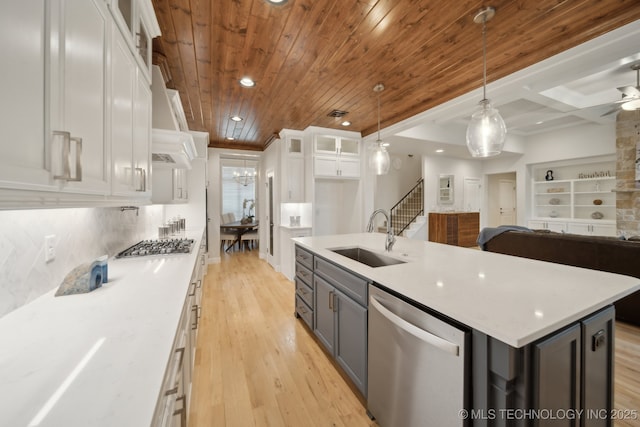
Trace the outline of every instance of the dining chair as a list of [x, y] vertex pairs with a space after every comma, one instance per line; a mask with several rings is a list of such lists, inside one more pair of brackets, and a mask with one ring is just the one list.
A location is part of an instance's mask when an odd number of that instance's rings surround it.
[[255, 229], [248, 231], [241, 236], [241, 243], [243, 251], [244, 251], [245, 245], [249, 245], [249, 248], [256, 247], [257, 244], [259, 244], [259, 237], [258, 228], [255, 228]]

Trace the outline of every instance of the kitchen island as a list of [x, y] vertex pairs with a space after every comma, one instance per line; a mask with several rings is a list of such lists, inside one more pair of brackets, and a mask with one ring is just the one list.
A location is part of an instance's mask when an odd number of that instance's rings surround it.
[[[187, 230], [186, 238], [195, 239], [189, 254], [158, 255], [135, 258], [108, 259], [108, 283], [89, 293], [54, 298], [55, 289], [0, 319], [0, 379], [0, 411], [3, 426], [92, 426], [96, 427], [161, 425], [157, 418], [165, 404], [166, 372], [178, 372], [174, 348], [177, 335], [181, 337], [184, 365], [179, 393], [187, 395], [189, 385], [184, 379], [190, 375], [188, 337], [182, 336], [179, 327], [187, 313], [187, 330], [197, 327], [197, 320], [193, 323], [190, 311], [196, 303], [192, 298], [200, 284], [195, 280], [203, 260], [201, 251], [203, 229]], [[166, 397], [172, 399], [171, 404], [179, 397], [177, 393]]]
[[[399, 238], [390, 253], [384, 253], [385, 234], [376, 233], [308, 237], [294, 239], [300, 252], [312, 255], [313, 267], [327, 263], [350, 273], [387, 292], [468, 332], [470, 346], [465, 353], [469, 360], [465, 384], [464, 401], [459, 410], [476, 410], [473, 425], [506, 425], [510, 420], [494, 418], [502, 410], [547, 408], [548, 400], [556, 401], [556, 409], [612, 409], [613, 303], [640, 288], [640, 280], [631, 277], [514, 257], [436, 243]], [[380, 267], [371, 267], [336, 253], [332, 249], [356, 246], [389, 256], [403, 262]], [[331, 282], [322, 271], [311, 268], [307, 271], [300, 269], [307, 276], [305, 283], [310, 284], [309, 276]], [[318, 305], [326, 301], [323, 297], [313, 299], [312, 313], [318, 317]], [[309, 323], [317, 336], [319, 324], [315, 319]], [[363, 309], [368, 310], [371, 321], [371, 308], [366, 297]], [[530, 420], [521, 420], [514, 425], [529, 425]], [[549, 386], [559, 392], [549, 394]], [[296, 300], [296, 307], [306, 308]], [[369, 337], [377, 331], [368, 330]], [[566, 379], [570, 384], [557, 383]], [[368, 384], [366, 378], [359, 381]]]

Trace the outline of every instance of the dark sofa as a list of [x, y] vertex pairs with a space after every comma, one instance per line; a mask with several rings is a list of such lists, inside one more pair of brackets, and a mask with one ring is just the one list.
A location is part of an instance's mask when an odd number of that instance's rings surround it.
[[[544, 230], [522, 231], [501, 231], [490, 233], [493, 237], [483, 243], [483, 249], [488, 251], [574, 266], [622, 274], [634, 277], [640, 278], [640, 241], [622, 240], [612, 237], [606, 237], [588, 236], [551, 232]], [[640, 290], [622, 299], [615, 303], [617, 320], [634, 324], [640, 326]]]

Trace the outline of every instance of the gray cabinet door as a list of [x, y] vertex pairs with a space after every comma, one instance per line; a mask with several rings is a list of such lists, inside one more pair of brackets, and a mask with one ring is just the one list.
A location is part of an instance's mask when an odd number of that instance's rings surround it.
[[[557, 414], [563, 411], [580, 409], [581, 385], [581, 328], [579, 323], [547, 339], [535, 344], [534, 353], [533, 404], [534, 409], [549, 411], [552, 414]], [[534, 426], [578, 426], [581, 420], [565, 417], [557, 419], [534, 419]]]
[[335, 334], [334, 327], [334, 318], [335, 288], [327, 282], [316, 276], [314, 278], [314, 332], [330, 353], [334, 355], [334, 338]]
[[338, 362], [351, 378], [362, 393], [366, 398], [367, 350], [367, 309], [358, 304], [345, 295], [338, 291], [335, 291], [337, 296], [336, 301], [337, 308], [336, 329], [337, 329], [335, 355]]
[[613, 425], [611, 418], [602, 415], [611, 413], [613, 407], [614, 328], [615, 309], [610, 307], [582, 321], [583, 367], [583, 383], [582, 408], [585, 412], [582, 427], [609, 427]]

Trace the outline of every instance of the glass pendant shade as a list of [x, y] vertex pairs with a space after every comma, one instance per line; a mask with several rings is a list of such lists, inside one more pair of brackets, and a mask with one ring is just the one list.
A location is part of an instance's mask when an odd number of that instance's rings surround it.
[[490, 157], [500, 154], [504, 145], [506, 134], [506, 126], [497, 109], [493, 108], [488, 99], [483, 99], [479, 104], [478, 109], [473, 113], [467, 129], [466, 136], [467, 146], [470, 152], [473, 157]]
[[389, 154], [386, 149], [382, 144], [382, 141], [378, 140], [369, 158], [369, 165], [376, 175], [384, 175], [388, 173], [390, 168], [390, 158]]

